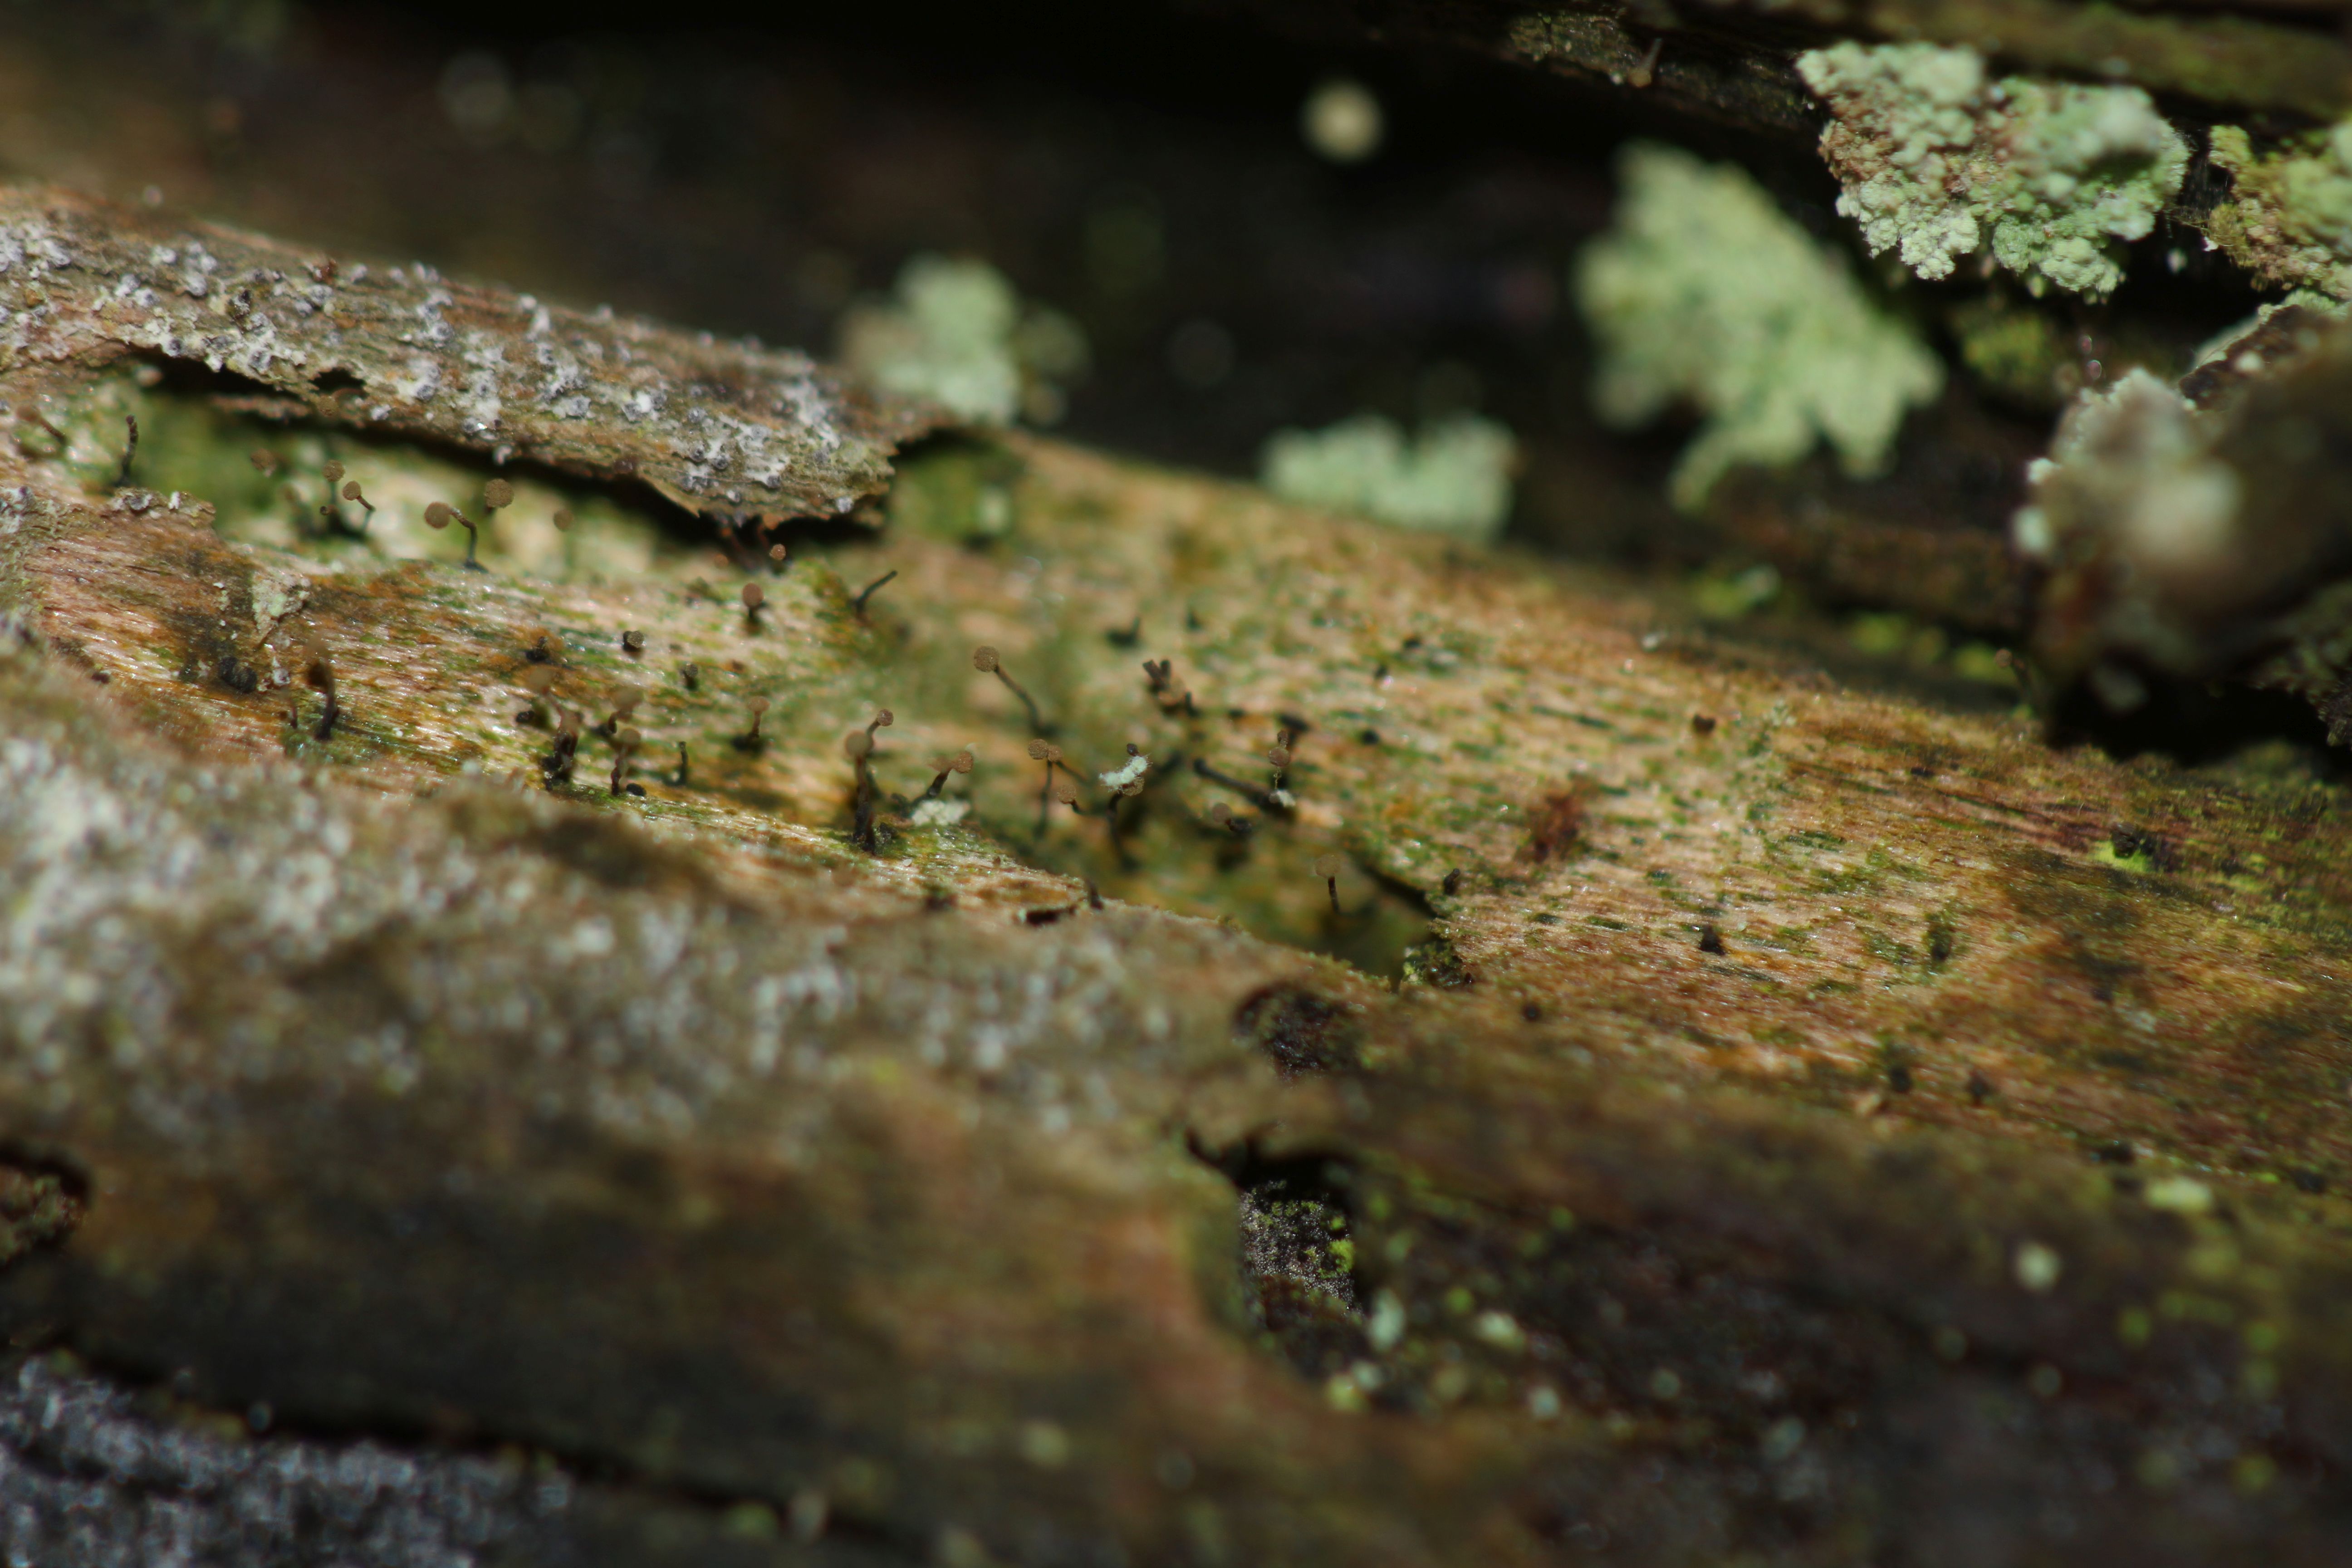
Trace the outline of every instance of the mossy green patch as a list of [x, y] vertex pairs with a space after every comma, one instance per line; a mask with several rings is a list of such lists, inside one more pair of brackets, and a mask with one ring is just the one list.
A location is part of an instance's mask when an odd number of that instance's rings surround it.
[[2259, 152], [2247, 130], [2238, 126], [2216, 126], [2210, 133], [2210, 161], [2231, 175], [2231, 195], [2204, 213], [2200, 223], [2214, 244], [2266, 284], [2315, 290], [2339, 300], [2352, 296], [2352, 121], [2304, 133]]

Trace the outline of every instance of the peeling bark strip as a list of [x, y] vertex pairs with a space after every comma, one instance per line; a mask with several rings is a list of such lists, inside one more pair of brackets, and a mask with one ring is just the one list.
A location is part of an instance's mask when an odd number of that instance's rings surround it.
[[236, 231], [46, 189], [0, 192], [0, 371], [20, 375], [27, 364], [69, 363], [87, 370], [128, 353], [149, 354], [246, 378], [283, 402], [283, 411], [378, 433], [439, 439], [604, 480], [640, 479], [677, 504], [705, 517], [771, 521], [845, 512], [887, 483], [891, 450], [937, 424], [936, 416], [900, 401], [854, 389], [803, 354], [688, 335], [601, 310], [585, 314], [504, 290], [446, 280], [429, 267], [361, 264]]

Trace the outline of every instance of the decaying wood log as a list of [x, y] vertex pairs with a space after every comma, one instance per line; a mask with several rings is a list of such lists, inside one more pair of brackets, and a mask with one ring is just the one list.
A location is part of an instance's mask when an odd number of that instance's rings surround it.
[[[2342, 1332], [2348, 905], [2339, 790], [2295, 776], [2200, 773], [2051, 749], [2030, 722], [1846, 688], [1622, 583], [1277, 505], [1244, 488], [1150, 470], [1045, 441], [994, 436], [936, 443], [901, 465], [878, 528], [789, 535], [784, 562], [751, 552], [757, 607], [697, 557], [653, 557], [625, 581], [472, 573], [317, 542], [242, 542], [250, 519], [149, 468], [134, 484], [70, 459], [130, 405], [243, 460], [249, 391], [194, 386], [194, 333], [101, 331], [116, 283], [46, 266], [37, 353], [0, 360], [0, 395], [38, 425], [0, 457], [0, 1131], [10, 1163], [52, 1194], [22, 1232], [0, 1308], [21, 1342], [58, 1346], [205, 1407], [421, 1443], [512, 1444], [744, 1524], [746, 1559], [1041, 1563], [2340, 1560], [2351, 1522], [2352, 1370]], [[505, 436], [416, 418], [478, 478], [550, 493], [611, 477], [637, 437], [593, 415], [501, 474]], [[529, 312], [470, 294], [486, 349], [528, 342]], [[336, 448], [376, 486], [447, 451]], [[76, 203], [77, 255], [148, 225]], [[654, 1537], [614, 1529], [592, 1560], [659, 1560]], [[630, 340], [647, 360], [697, 352], [652, 327]]]

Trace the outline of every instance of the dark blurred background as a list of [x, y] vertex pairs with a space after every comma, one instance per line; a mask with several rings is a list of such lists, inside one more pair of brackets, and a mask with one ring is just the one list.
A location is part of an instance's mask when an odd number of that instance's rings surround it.
[[[553, 296], [827, 352], [843, 306], [887, 287], [910, 253], [978, 256], [1085, 327], [1095, 360], [1060, 428], [1079, 440], [1228, 473], [1249, 473], [1269, 432], [1374, 409], [1404, 422], [1473, 408], [1519, 431], [1528, 456], [1516, 531], [1525, 538], [1602, 555], [1670, 548], [1681, 532], [1654, 496], [1680, 437], [1672, 430], [1632, 441], [1594, 430], [1584, 410], [1585, 354], [1563, 291], [1567, 260], [1609, 218], [1609, 151], [1642, 121], [1639, 99], [1586, 100], [1550, 79], [1470, 56], [1311, 42], [1152, 4], [976, 7], [922, 20], [879, 7], [777, 7], [757, 30], [726, 24], [734, 7], [251, 0], [11, 2], [0, 5], [0, 169], [131, 200], [147, 199], [359, 252], [409, 257]], [[1317, 155], [1300, 132], [1302, 102], [1332, 78], [1362, 82], [1383, 110], [1380, 151], [1350, 166]], [[1833, 190], [1808, 149], [1713, 133], [1760, 168], [1788, 202], [1825, 227]]]
[[[1626, 136], [1662, 133], [1711, 156], [1738, 157], [1814, 232], [1849, 244], [1808, 128], [1748, 131], [1664, 116], [1634, 88], [1576, 83], [1464, 50], [1259, 26], [1272, 0], [1017, 3], [927, 12], [870, 5], [772, 7], [750, 28], [733, 5], [264, 0], [0, 0], [0, 173], [171, 205], [360, 253], [410, 258], [548, 295], [829, 353], [845, 306], [887, 289], [908, 256], [927, 250], [982, 258], [1084, 327], [1094, 358], [1058, 428], [1088, 443], [1230, 474], [1250, 474], [1269, 433], [1373, 410], [1407, 424], [1465, 409], [1517, 431], [1525, 458], [1511, 534], [1541, 549], [1641, 565], [1768, 560], [1832, 605], [1891, 605], [1985, 636], [2020, 624], [1998, 540], [2053, 413], [1977, 396], [1958, 376], [1943, 407], [1914, 419], [1895, 476], [1855, 487], [1822, 459], [1790, 475], [1732, 487], [1703, 522], [1674, 516], [1661, 484], [1688, 426], [1627, 435], [1599, 429], [1587, 409], [1588, 350], [1565, 293], [1569, 258], [1610, 219], [1612, 152]], [[2183, 344], [2251, 308], [2252, 297], [2142, 265], [2112, 308], [2071, 305], [2089, 363], [2114, 312], [2158, 317]], [[1338, 78], [1362, 83], [1382, 110], [1379, 151], [1353, 164], [1318, 155], [1300, 130], [1307, 96]], [[1935, 334], [1973, 279], [1896, 296]], [[1940, 578], [1919, 563], [1965, 561]]]

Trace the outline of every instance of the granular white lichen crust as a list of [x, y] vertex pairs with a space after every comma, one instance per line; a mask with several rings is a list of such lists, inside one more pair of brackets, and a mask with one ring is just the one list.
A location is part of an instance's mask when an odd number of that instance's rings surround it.
[[1857, 222], [1873, 255], [1893, 248], [1921, 279], [1950, 277], [1958, 258], [1988, 247], [1992, 261], [2020, 275], [2037, 295], [2050, 286], [2100, 299], [2122, 279], [2121, 243], [2144, 238], [2180, 184], [2189, 158], [2186, 144], [2138, 88], [2082, 85], [2015, 76], [1990, 81], [1974, 50], [1920, 43], [1868, 45], [1849, 41], [1799, 56], [1797, 70], [1834, 117], [1823, 132], [1821, 150], [1843, 187], [1837, 209]]
[[844, 514], [887, 484], [892, 448], [936, 423], [936, 415], [858, 388], [800, 353], [673, 331], [601, 309], [584, 312], [447, 279], [427, 265], [374, 266], [163, 214], [124, 208], [53, 189], [0, 193], [0, 373], [30, 363], [99, 363], [133, 355], [211, 374], [282, 416], [488, 450], [595, 479], [641, 481], [688, 510], [727, 521]]

